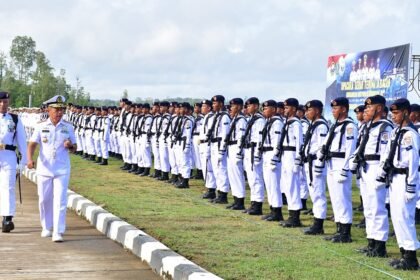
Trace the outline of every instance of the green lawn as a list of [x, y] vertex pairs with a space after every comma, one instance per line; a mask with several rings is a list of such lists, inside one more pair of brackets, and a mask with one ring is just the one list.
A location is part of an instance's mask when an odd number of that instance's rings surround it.
[[[199, 265], [225, 279], [388, 279], [392, 278], [411, 279], [420, 279], [420, 273], [396, 271], [388, 266], [389, 259], [368, 258], [355, 252], [355, 249], [366, 245], [364, 230], [353, 228], [352, 233], [354, 242], [350, 244], [333, 244], [324, 240], [321, 236], [304, 236], [300, 229], [284, 229], [276, 223], [261, 221], [260, 217], [254, 217], [235, 211], [226, 210], [224, 205], [213, 205], [199, 196], [204, 192], [203, 181], [190, 180], [190, 189], [184, 190], [176, 189], [171, 185], [148, 178], [140, 177], [120, 171], [121, 161], [109, 159], [110, 166], [100, 166], [84, 160], [77, 156], [72, 156], [72, 166], [71, 189], [81, 194], [146, 232], [171, 248]], [[388, 251], [392, 258], [400, 255], [394, 237], [388, 241]], [[325, 224], [326, 233], [334, 233], [336, 224], [328, 220]], [[312, 216], [301, 215], [303, 223], [309, 226], [312, 222]], [[354, 204], [359, 205], [358, 191], [354, 191]], [[360, 212], [355, 212], [355, 222], [360, 221]], [[268, 206], [265, 202], [265, 212], [268, 212]], [[283, 209], [286, 218], [288, 209]]]

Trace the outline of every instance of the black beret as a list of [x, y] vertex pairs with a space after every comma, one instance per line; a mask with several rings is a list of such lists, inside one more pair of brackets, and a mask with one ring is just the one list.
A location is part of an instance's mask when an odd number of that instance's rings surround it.
[[171, 106], [169, 105], [171, 104], [167, 101], [162, 101], [161, 103], [160, 101], [160, 106], [167, 107]]
[[219, 102], [224, 103], [225, 99], [224, 96], [220, 95], [216, 95], [212, 97], [212, 102]]
[[127, 101], [124, 103], [131, 106], [133, 103], [131, 101]]
[[378, 104], [384, 105], [386, 104], [386, 100], [383, 96], [379, 95], [373, 95], [375, 96], [368, 97], [365, 101], [365, 106], [369, 105], [373, 105]]
[[190, 104], [187, 102], [183, 102], [179, 104], [181, 109], [181, 107], [185, 108], [189, 108], [188, 109], [190, 108]]
[[178, 102], [174, 101], [172, 101], [171, 103], [170, 101], [170, 106], [175, 107], [179, 106], [178, 105]]
[[242, 98], [234, 98], [230, 100], [229, 104], [232, 105], [239, 105], [243, 106], [244, 104], [244, 102]]
[[277, 108], [277, 102], [273, 100], [268, 100], [264, 102], [262, 106], [265, 107], [272, 107]]
[[395, 100], [393, 104], [391, 105], [390, 109], [391, 111], [398, 110], [404, 110], [406, 109], [410, 111], [411, 110], [411, 106], [409, 100], [408, 100], [404, 98], [400, 98], [400, 99]]
[[284, 103], [285, 106], [290, 106], [298, 108], [299, 104], [299, 101], [295, 98], [289, 98], [285, 100]]
[[349, 100], [347, 98], [343, 97], [338, 97], [340, 98], [337, 98], [331, 101], [331, 107], [336, 106], [343, 106], [347, 108], [349, 107]]
[[91, 110], [95, 110], [95, 107], [93, 106], [88, 106], [87, 108]]
[[360, 105], [358, 106], [354, 109], [354, 111], [355, 113], [364, 112], [365, 108], [365, 105]]
[[310, 108], [317, 108], [322, 109], [323, 107], [323, 103], [319, 100], [312, 100], [308, 102], [305, 105], [305, 106], [307, 109]]
[[252, 97], [248, 99], [245, 104], [248, 105], [254, 104], [259, 105], [259, 99], [255, 97]]
[[148, 109], [150, 109], [151, 108], [149, 103], [144, 103], [143, 106], [143, 108]]
[[277, 108], [280, 108], [284, 109], [284, 102], [280, 102], [282, 101], [278, 102], [277, 103]]
[[205, 104], [211, 107], [212, 106], [212, 102], [209, 100], [206, 99], [202, 101], [201, 104], [204, 105]]
[[305, 111], [306, 109], [304, 105], [300, 104], [297, 108], [297, 110], [301, 111]]
[[202, 104], [200, 103], [195, 103], [194, 106], [197, 107], [201, 108], [202, 106]]
[[418, 104], [414, 104], [416, 103], [412, 104], [411, 105], [411, 112], [420, 112], [420, 105]]
[[108, 107], [106, 106], [101, 106], [100, 109], [102, 111], [107, 111], [108, 109]]
[[121, 102], [127, 103], [129, 100], [126, 98], [121, 98], [120, 101]]
[[157, 101], [156, 100], [153, 104], [153, 106], [160, 106], [160, 103]]

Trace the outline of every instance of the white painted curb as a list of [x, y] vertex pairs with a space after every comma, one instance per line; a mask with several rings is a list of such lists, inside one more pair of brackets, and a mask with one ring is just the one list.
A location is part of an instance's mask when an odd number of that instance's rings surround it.
[[[68, 197], [67, 208], [74, 210], [78, 215], [83, 217], [109, 238], [119, 243], [145, 262], [157, 273], [165, 279], [182, 280], [223, 280], [223, 279], [209, 272], [182, 256], [174, 252], [169, 248], [152, 237], [116, 216], [108, 212], [91, 201], [68, 189]], [[24, 168], [23, 173], [28, 179], [36, 184], [37, 178], [35, 170]]]

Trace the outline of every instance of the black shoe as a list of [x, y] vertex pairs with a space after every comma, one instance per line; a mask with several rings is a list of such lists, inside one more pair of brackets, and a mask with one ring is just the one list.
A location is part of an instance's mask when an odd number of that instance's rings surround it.
[[270, 208], [270, 213], [266, 215], [264, 215], [260, 218], [263, 220], [265, 220], [269, 218], [274, 215], [273, 207], [271, 205]]
[[323, 224], [324, 220], [322, 219], [314, 218], [314, 224], [310, 227], [304, 230], [304, 234], [307, 235], [319, 235], [324, 234]]
[[161, 177], [157, 178], [157, 180], [162, 181], [168, 181], [169, 179], [169, 172], [162, 172], [162, 173]]
[[129, 174], [130, 173], [135, 173], [139, 170], [139, 166], [135, 164], [132, 164], [130, 169], [127, 170]]
[[227, 204], [228, 202], [227, 195], [229, 194], [226, 192], [218, 191], [218, 196], [211, 202], [218, 204]]
[[378, 257], [383, 258], [388, 257], [386, 249], [386, 242], [384, 241], [380, 241], [374, 240], [374, 247], [372, 250], [368, 250], [368, 252], [366, 252], [366, 256], [371, 257]]
[[237, 198], [236, 204], [230, 209], [233, 210], [243, 210], [245, 209], [244, 202], [245, 198]]
[[235, 196], [233, 196], [234, 201], [233, 204], [226, 206], [226, 209], [232, 209], [237, 203], [237, 197]]
[[375, 240], [373, 239], [369, 239], [368, 237], [367, 242], [368, 240], [368, 245], [365, 247], [360, 248], [355, 250], [356, 252], [364, 254], [368, 254], [370, 252], [374, 250], [375, 246]]
[[332, 243], [350, 243], [352, 242], [351, 235], [351, 225], [353, 224], [341, 224], [341, 230], [340, 235], [337, 236], [332, 239]]
[[87, 160], [89, 157], [90, 156], [86, 153], [83, 153], [83, 154], [82, 158]]
[[253, 208], [252, 206], [251, 208], [247, 213], [250, 215], [261, 215], [263, 214], [262, 209], [263, 202], [254, 202]]
[[252, 209], [253, 209], [255, 202], [256, 201], [251, 201], [250, 207], [243, 210], [242, 213], [247, 213]]
[[103, 159], [101, 163], [99, 165], [105, 166], [103, 165], [108, 165], [108, 159]]
[[400, 261], [404, 256], [405, 252], [404, 248], [400, 247], [400, 249], [401, 257], [399, 259], [395, 259], [395, 258], [390, 260], [389, 263], [390, 266], [392, 266], [400, 262]]
[[150, 168], [144, 168], [144, 171], [140, 174], [139, 175], [139, 176], [143, 176], [142, 177], [150, 175]]
[[416, 255], [416, 251], [412, 251], [406, 250], [405, 249], [403, 257], [397, 262], [396, 262], [391, 266], [395, 269], [402, 270], [418, 270], [419, 268], [419, 264]]
[[173, 185], [175, 186], [182, 183], [182, 181], [183, 177], [181, 175], [177, 175], [177, 179], [176, 180], [172, 182], [172, 186]]
[[95, 163], [95, 160], [96, 156], [94, 155], [90, 155], [89, 159], [90, 161], [94, 161]]
[[120, 169], [126, 171], [126, 170], [130, 170], [132, 167], [132, 165], [127, 163], [125, 163], [123, 167]]
[[288, 228], [301, 227], [302, 225], [300, 219], [300, 210], [289, 210], [289, 216], [288, 220], [279, 223], [284, 227]]
[[202, 170], [198, 169], [197, 168], [197, 172], [195, 178], [195, 179], [202, 180], [203, 180], [203, 174]]
[[362, 220], [359, 224], [354, 225], [358, 228], [366, 228], [366, 222], [365, 224], [366, 221], [364, 216]]
[[304, 210], [304, 211], [308, 210], [307, 205], [307, 199], [301, 199], [302, 207], [301, 211], [302, 210]]
[[177, 181], [178, 181], [178, 174], [174, 175], [176, 174], [172, 174], [171, 179], [170, 179], [166, 182], [171, 184]]
[[216, 198], [216, 191], [217, 190], [213, 189], [208, 188], [206, 193], [204, 194], [203, 194], [202, 198], [205, 199], [212, 199]]
[[153, 175], [148, 175], [153, 178], [158, 178], [162, 176], [162, 174], [161, 170], [156, 170], [155, 168], [155, 171]]
[[265, 220], [270, 222], [271, 221], [283, 221], [284, 219], [282, 213], [282, 208], [280, 207], [272, 207], [272, 211], [270, 216], [265, 219]]
[[2, 227], [2, 232], [4, 233], [8, 233], [14, 229], [14, 224], [12, 220], [12, 216], [5, 216], [4, 218], [3, 216]]
[[324, 240], [329, 241], [330, 241], [335, 238], [341, 234], [341, 223], [336, 223], [336, 233], [333, 235], [328, 236], [324, 237]]
[[95, 163], [100, 164], [102, 161], [102, 157], [97, 157], [96, 161], [95, 162]]
[[187, 178], [183, 178], [181, 184], [178, 184], [174, 187], [178, 188], [183, 189], [189, 188], [189, 179]]

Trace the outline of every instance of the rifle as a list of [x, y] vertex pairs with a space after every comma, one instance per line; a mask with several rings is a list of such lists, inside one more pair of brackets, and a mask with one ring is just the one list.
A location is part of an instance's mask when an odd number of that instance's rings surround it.
[[284, 125], [282, 128], [279, 144], [278, 148], [277, 146], [277, 151], [276, 156], [279, 160], [280, 161], [281, 161], [281, 157], [283, 153], [283, 143], [286, 136], [286, 129], [289, 117], [287, 114], [286, 119]]
[[257, 119], [258, 119], [257, 114], [254, 114], [251, 119], [248, 123], [244, 134], [242, 135], [240, 144], [239, 149], [239, 151], [237, 155], [241, 155], [244, 148], [245, 148], [246, 142], [246, 136], [247, 138], [251, 130], [252, 126]]
[[321, 147], [321, 156], [319, 159], [319, 160], [321, 163], [321, 167], [324, 167], [325, 161], [331, 157], [329, 155], [330, 151], [329, 151], [335, 134], [334, 131], [338, 124], [341, 114], [342, 113], [340, 113], [337, 118], [336, 121], [330, 129], [326, 143]]
[[218, 111], [215, 115], [214, 113], [214, 117], [212, 125], [208, 131], [206, 135], [206, 139], [205, 141], [207, 142], [208, 146], [210, 146], [211, 140], [211, 136], [212, 136], [215, 129], [216, 123], [217, 123], [217, 119], [220, 115], [220, 114]]
[[305, 150], [309, 143], [312, 137], [313, 131], [313, 125], [314, 121], [312, 120], [309, 125], [304, 137], [304, 142], [302, 146], [300, 148], [299, 153], [301, 161], [300, 165], [303, 165], [303, 163], [308, 161], [308, 159], [305, 155]]
[[262, 154], [263, 146], [264, 148], [264, 143], [267, 137], [269, 131], [269, 127], [271, 127], [271, 126], [277, 118], [271, 118], [265, 125], [262, 131], [262, 136], [261, 141], [259, 145], [257, 151], [258, 149], [258, 157], [260, 157], [261, 159]]
[[358, 148], [358, 150], [357, 155], [356, 153], [353, 163], [357, 163], [356, 174], [356, 178], [359, 179], [361, 178], [361, 173], [360, 169], [362, 168], [366, 173], [366, 165], [367, 165], [366, 161], [364, 157], [365, 148], [368, 141], [370, 131], [373, 125], [373, 121], [376, 116], [376, 110], [375, 112], [370, 121], [370, 122], [369, 126], [365, 125], [363, 137]]
[[240, 115], [239, 113], [235, 118], [234, 121], [233, 121], [229, 131], [224, 141], [226, 146], [227, 146], [227, 145], [231, 138], [233, 133], [236, 129], [236, 125], [239, 119]]
[[179, 140], [180, 136], [180, 132], [183, 118], [183, 116], [179, 115], [176, 121], [175, 126], [175, 130], [172, 130], [172, 134], [171, 148], [172, 148], [176, 141]]

